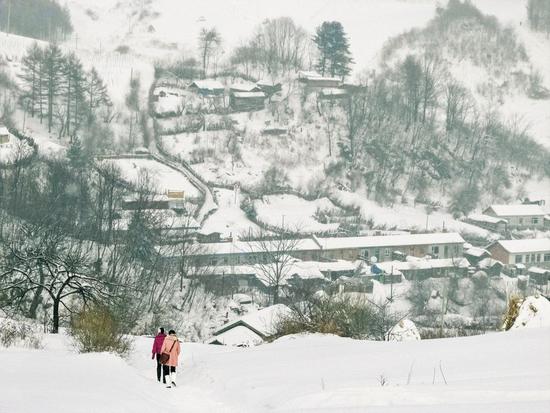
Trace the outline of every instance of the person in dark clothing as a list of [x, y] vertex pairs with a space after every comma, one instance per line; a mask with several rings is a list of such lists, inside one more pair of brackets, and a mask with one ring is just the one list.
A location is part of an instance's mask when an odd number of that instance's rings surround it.
[[166, 373], [164, 367], [160, 362], [160, 357], [162, 348], [166, 335], [163, 327], [160, 327], [156, 336], [155, 337], [152, 350], [152, 359], [156, 358], [157, 366], [157, 379], [160, 383], [161, 379], [161, 371], [162, 373], [162, 382], [166, 385]]

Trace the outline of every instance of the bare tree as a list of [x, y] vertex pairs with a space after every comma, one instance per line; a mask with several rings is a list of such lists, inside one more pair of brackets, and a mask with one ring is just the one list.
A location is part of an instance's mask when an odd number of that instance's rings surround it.
[[208, 68], [209, 60], [220, 46], [221, 44], [221, 36], [215, 27], [210, 29], [202, 28], [199, 37], [199, 48], [201, 56], [202, 62], [202, 78], [206, 78]]
[[301, 239], [291, 236], [288, 232], [283, 230], [280, 235], [273, 236], [263, 231], [257, 232], [253, 237], [257, 240], [248, 242], [249, 252], [253, 254], [254, 258], [254, 266], [262, 280], [266, 283], [270, 290], [273, 304], [277, 304], [279, 301], [281, 290], [285, 280], [290, 274], [291, 267], [295, 259], [292, 255], [293, 253], [301, 243]]
[[110, 297], [105, 287], [105, 281], [94, 270], [93, 261], [82, 243], [75, 242], [71, 243], [65, 239], [63, 244], [50, 245], [46, 248], [27, 248], [24, 242], [11, 245], [3, 258], [5, 271], [1, 277], [0, 291], [7, 291], [13, 297], [13, 304], [17, 307], [24, 306], [30, 294], [32, 296], [31, 311], [35, 312], [35, 303], [38, 299], [37, 295], [44, 293], [52, 303], [52, 333], [59, 333], [61, 307], [71, 313], [74, 305], [73, 298], [78, 297], [85, 304], [90, 301], [104, 300]]

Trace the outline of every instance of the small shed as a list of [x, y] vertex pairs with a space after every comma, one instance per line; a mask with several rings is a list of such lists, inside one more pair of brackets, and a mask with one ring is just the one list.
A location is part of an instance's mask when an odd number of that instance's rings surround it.
[[0, 125], [0, 144], [5, 144], [10, 142], [10, 134], [6, 126]]
[[528, 273], [530, 281], [535, 284], [540, 285], [546, 285], [550, 279], [550, 270], [534, 266], [533, 266], [528, 269]]
[[260, 91], [244, 92], [230, 91], [230, 105], [233, 110], [238, 111], [247, 111], [260, 110], [265, 107], [265, 101], [266, 97], [264, 93]]
[[247, 315], [228, 323], [214, 333], [214, 337], [208, 342], [209, 344], [228, 345], [246, 347], [260, 344], [266, 339], [276, 333], [278, 324], [292, 313], [291, 309], [285, 305], [281, 304], [277, 304]]
[[259, 80], [256, 84], [260, 89], [263, 92], [269, 97], [270, 97], [276, 93], [281, 92], [282, 90], [282, 84], [278, 82], [271, 81], [266, 79], [261, 79], [263, 80]]
[[223, 95], [225, 91], [225, 87], [219, 81], [211, 79], [207, 79], [205, 80], [197, 80], [193, 82], [188, 86], [188, 90], [192, 91], [202, 96], [219, 96]]
[[261, 88], [256, 84], [249, 82], [238, 82], [240, 83], [235, 83], [231, 84], [230, 88], [230, 92], [262, 92]]
[[342, 82], [340, 78], [323, 76], [317, 72], [305, 71], [300, 71], [298, 74], [298, 80], [305, 85], [310, 88], [336, 88], [341, 86]]

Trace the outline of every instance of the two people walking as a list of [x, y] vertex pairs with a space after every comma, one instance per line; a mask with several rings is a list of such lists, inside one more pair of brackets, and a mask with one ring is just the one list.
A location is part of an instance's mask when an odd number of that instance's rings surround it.
[[161, 327], [155, 337], [152, 350], [152, 359], [156, 358], [157, 364], [157, 379], [160, 383], [162, 375], [162, 382], [167, 385], [168, 388], [176, 386], [176, 368], [178, 365], [180, 350], [180, 344], [178, 339], [174, 330], [169, 331], [168, 335], [165, 334], [164, 329]]

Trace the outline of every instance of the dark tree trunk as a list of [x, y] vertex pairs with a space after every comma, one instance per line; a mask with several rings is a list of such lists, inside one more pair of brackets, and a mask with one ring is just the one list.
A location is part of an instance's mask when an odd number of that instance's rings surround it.
[[59, 308], [60, 302], [58, 299], [54, 299], [53, 308], [53, 322], [52, 333], [56, 335], [59, 331]]

